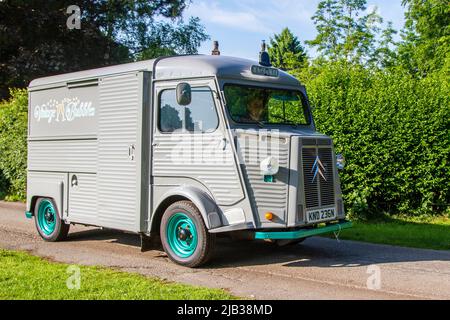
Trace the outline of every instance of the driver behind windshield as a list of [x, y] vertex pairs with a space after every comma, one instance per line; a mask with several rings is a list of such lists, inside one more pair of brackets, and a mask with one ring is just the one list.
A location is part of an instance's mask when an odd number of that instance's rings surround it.
[[255, 90], [247, 95], [247, 101], [246, 106], [247, 110], [246, 114], [241, 119], [241, 121], [256, 122], [266, 121], [267, 115], [266, 108], [268, 100], [268, 95], [263, 91], [259, 90]]

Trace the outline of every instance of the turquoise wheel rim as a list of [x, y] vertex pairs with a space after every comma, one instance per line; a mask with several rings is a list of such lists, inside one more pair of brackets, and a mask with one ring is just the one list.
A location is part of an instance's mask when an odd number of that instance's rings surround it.
[[183, 258], [187, 258], [193, 255], [197, 247], [198, 239], [198, 235], [196, 227], [194, 221], [190, 217], [183, 213], [176, 213], [169, 219], [166, 232], [167, 230], [166, 238], [167, 236], [167, 241], [171, 249], [178, 257]]
[[40, 229], [46, 236], [50, 236], [54, 232], [56, 225], [56, 211], [51, 201], [44, 198], [40, 203], [38, 210], [37, 217], [37, 221]]

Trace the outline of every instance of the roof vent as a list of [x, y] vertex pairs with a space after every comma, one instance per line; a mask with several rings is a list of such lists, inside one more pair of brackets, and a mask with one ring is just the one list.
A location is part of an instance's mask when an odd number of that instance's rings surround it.
[[220, 54], [219, 47], [219, 43], [218, 41], [214, 41], [213, 44], [213, 49], [211, 54], [214, 55], [215, 55], [219, 56]]
[[272, 66], [268, 52], [266, 52], [266, 45], [265, 40], [262, 40], [261, 49], [261, 51], [259, 57], [259, 64], [263, 66], [270, 67]]

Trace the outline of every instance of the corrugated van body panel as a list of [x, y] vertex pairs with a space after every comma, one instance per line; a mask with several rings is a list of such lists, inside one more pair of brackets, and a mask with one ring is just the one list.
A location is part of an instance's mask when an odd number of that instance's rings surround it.
[[73, 172], [96, 173], [97, 169], [97, 142], [94, 138], [93, 140], [69, 140], [65, 141], [61, 140], [51, 141], [29, 141], [28, 148], [28, 170], [33, 171]]
[[[289, 180], [289, 141], [285, 138], [268, 138], [271, 142], [265, 141], [260, 141], [259, 137], [255, 135], [238, 134], [238, 143], [244, 165], [244, 173], [248, 187], [249, 195], [258, 211], [261, 222], [265, 221], [264, 215], [268, 210], [274, 213], [280, 218], [273, 221], [284, 224], [286, 220]], [[260, 171], [260, 164], [262, 160], [271, 155], [278, 159], [280, 168], [273, 183], [264, 182], [264, 177]]]
[[232, 205], [239, 201], [244, 197], [233, 155], [232, 150], [229, 145], [225, 150], [219, 146], [224, 137], [219, 129], [217, 133], [207, 134], [160, 134], [155, 136], [155, 141], [158, 147], [154, 148], [153, 161], [153, 173], [155, 176], [168, 177], [186, 177], [194, 179], [203, 184], [212, 194], [216, 202], [220, 205]]
[[[95, 225], [97, 222], [97, 178], [96, 174], [69, 174], [69, 213], [68, 217], [71, 222], [77, 222]], [[77, 185], [72, 185], [72, 179], [76, 176]]]
[[[141, 130], [140, 115], [142, 107], [142, 78], [136, 73], [104, 78], [100, 82], [100, 107], [98, 123], [98, 219], [101, 226], [130, 231], [138, 231], [139, 206], [140, 192], [139, 183], [140, 147], [137, 143], [141, 140], [138, 136]], [[130, 149], [134, 145], [134, 158], [130, 157]]]

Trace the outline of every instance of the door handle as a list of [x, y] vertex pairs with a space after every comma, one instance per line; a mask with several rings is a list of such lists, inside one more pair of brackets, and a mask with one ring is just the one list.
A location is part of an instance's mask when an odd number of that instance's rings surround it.
[[135, 158], [135, 145], [133, 144], [129, 146], [128, 151], [128, 155], [130, 160], [133, 161]]
[[71, 180], [71, 187], [73, 188], [78, 186], [78, 180], [76, 175], [72, 175]]
[[219, 143], [219, 148], [223, 150], [226, 150], [227, 144], [228, 142], [226, 138], [222, 138]]

